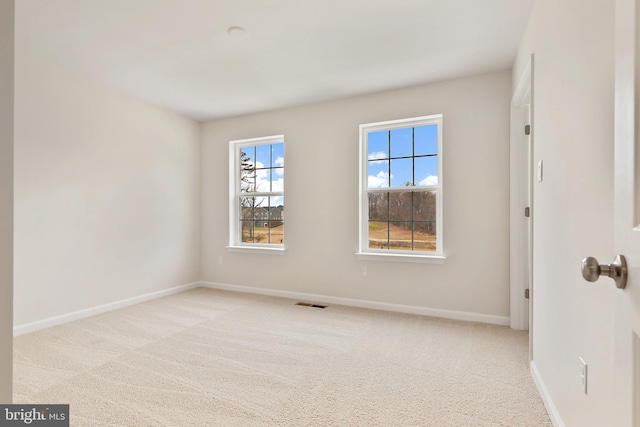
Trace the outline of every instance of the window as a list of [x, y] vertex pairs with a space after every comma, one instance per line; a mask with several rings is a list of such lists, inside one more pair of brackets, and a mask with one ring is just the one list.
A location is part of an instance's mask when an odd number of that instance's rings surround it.
[[230, 247], [274, 249], [284, 249], [284, 136], [275, 136], [242, 140], [230, 141]]
[[442, 114], [416, 118], [360, 125], [361, 176], [360, 181], [360, 255], [389, 256], [404, 260], [443, 260], [442, 225]]

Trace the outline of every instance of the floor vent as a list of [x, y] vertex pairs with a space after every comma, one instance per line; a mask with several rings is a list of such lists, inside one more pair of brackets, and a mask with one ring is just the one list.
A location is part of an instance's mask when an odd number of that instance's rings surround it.
[[311, 304], [311, 303], [298, 302], [298, 303], [294, 304], [296, 305], [308, 307], [317, 308], [323, 309], [327, 307], [326, 305]]

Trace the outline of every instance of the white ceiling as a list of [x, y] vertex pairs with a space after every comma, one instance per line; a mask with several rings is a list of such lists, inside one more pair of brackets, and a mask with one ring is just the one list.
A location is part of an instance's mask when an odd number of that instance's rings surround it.
[[[152, 103], [196, 120], [219, 118], [314, 102], [510, 68], [534, 0], [126, 0], [21, 0], [16, 2], [17, 50], [20, 54], [41, 58]], [[249, 33], [243, 38], [232, 38], [226, 31], [231, 26], [242, 26]]]

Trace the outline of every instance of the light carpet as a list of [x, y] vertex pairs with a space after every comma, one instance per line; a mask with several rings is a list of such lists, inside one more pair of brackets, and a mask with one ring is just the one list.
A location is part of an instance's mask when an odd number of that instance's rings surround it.
[[14, 339], [14, 403], [70, 403], [71, 426], [493, 426], [552, 426], [528, 370], [527, 333], [497, 326], [332, 305], [324, 309], [299, 306], [287, 299], [199, 288], [21, 336]]

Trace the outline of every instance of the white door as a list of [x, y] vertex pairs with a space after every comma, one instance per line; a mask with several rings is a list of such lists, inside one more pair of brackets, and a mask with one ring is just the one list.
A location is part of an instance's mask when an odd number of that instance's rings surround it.
[[640, 68], [637, 63], [640, 58], [640, 0], [616, 0], [616, 50], [615, 129], [615, 253], [625, 256], [628, 264], [628, 281], [625, 289], [616, 292], [614, 325], [615, 329], [614, 343], [615, 417], [620, 417], [611, 425], [640, 427], [640, 226], [640, 140], [638, 131], [640, 127], [640, 97], [637, 92], [640, 88]]

